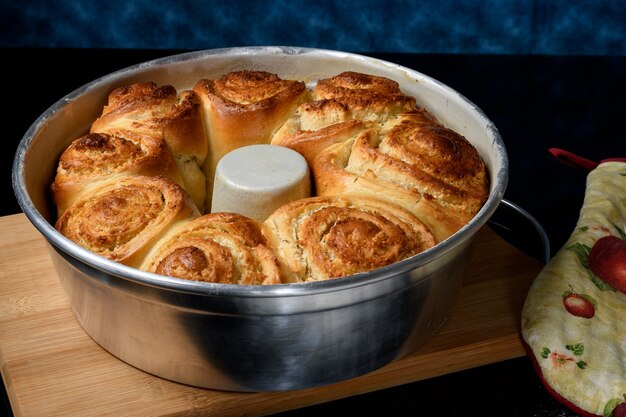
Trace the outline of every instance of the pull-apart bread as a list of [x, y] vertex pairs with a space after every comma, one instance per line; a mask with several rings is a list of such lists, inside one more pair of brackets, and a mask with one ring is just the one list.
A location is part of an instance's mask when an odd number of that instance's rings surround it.
[[[88, 134], [74, 140], [60, 157], [57, 172], [51, 187], [58, 214], [57, 229], [76, 243], [105, 257], [153, 273], [191, 280], [250, 285], [327, 280], [372, 270], [400, 261], [430, 248], [459, 230], [479, 211], [489, 195], [489, 179], [483, 160], [468, 140], [441, 124], [432, 114], [416, 105], [416, 98], [404, 94], [395, 81], [375, 75], [347, 72], [315, 82], [309, 89], [303, 80], [287, 80], [263, 71], [245, 70], [226, 73], [218, 79], [200, 79], [191, 90], [177, 91], [173, 86], [144, 82], [113, 89], [100, 117], [95, 120]], [[216, 167], [223, 156], [237, 148], [257, 144], [287, 147], [302, 155], [309, 166], [313, 195], [286, 203], [264, 219], [254, 219], [235, 213], [211, 213], [211, 201]]]
[[123, 138], [133, 134], [140, 134], [154, 138], [169, 149], [176, 162], [180, 178], [171, 178], [185, 189], [199, 209], [203, 212], [206, 193], [206, 177], [202, 169], [207, 157], [208, 145], [202, 115], [202, 107], [199, 97], [192, 91], [184, 91], [178, 94], [175, 88], [169, 85], [159, 86], [151, 82], [134, 84], [116, 89], [110, 93], [107, 104], [104, 108], [101, 116], [92, 124], [91, 133], [106, 133]]

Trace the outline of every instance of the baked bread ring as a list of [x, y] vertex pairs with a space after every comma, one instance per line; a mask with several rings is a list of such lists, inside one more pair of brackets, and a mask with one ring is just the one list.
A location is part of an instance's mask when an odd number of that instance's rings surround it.
[[[464, 137], [442, 125], [434, 116], [416, 106], [416, 99], [401, 92], [398, 82], [379, 76], [348, 71], [316, 82], [311, 89], [301, 80], [287, 80], [263, 71], [247, 70], [226, 73], [218, 79], [200, 79], [191, 90], [177, 92], [173, 86], [144, 82], [113, 89], [100, 117], [91, 126], [90, 133], [70, 146], [61, 157], [52, 189], [59, 214], [56, 228], [76, 243], [112, 260], [155, 273], [192, 280], [250, 285], [327, 280], [380, 268], [422, 252], [452, 235], [472, 219], [486, 201], [489, 190], [488, 172], [476, 149]], [[216, 165], [230, 151], [253, 143], [289, 147], [304, 156], [314, 180], [314, 197], [300, 199], [281, 206], [262, 223], [235, 213], [210, 213]]]

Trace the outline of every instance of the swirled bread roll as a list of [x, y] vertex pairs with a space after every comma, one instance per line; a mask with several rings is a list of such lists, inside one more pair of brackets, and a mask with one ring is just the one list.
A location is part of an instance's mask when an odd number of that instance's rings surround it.
[[161, 236], [180, 222], [185, 222], [200, 215], [192, 201], [182, 188], [172, 181], [162, 176], [142, 176], [113, 177], [107, 180], [97, 181], [70, 206], [57, 221], [55, 227], [66, 237], [83, 247], [99, 255], [132, 267], [138, 267], [147, 253]]
[[125, 132], [124, 137], [117, 136], [104, 133], [91, 133], [73, 141], [60, 157], [55, 178], [51, 188], [59, 216], [78, 198], [84, 190], [90, 188], [94, 182], [108, 179], [115, 176], [136, 175], [152, 176], [163, 175], [178, 183], [182, 183], [182, 177], [172, 154], [163, 141], [152, 136]]
[[349, 192], [383, 196], [387, 200], [401, 205], [411, 211], [430, 228], [440, 241], [445, 239], [465, 225], [478, 211], [487, 199], [489, 185], [485, 166], [477, 151], [465, 138], [438, 123], [434, 117], [424, 110], [416, 110], [391, 119], [376, 128], [363, 129], [347, 141], [337, 143], [318, 153], [313, 162], [312, 169], [318, 195], [335, 195]]
[[198, 208], [203, 212], [206, 195], [206, 177], [202, 169], [207, 156], [208, 144], [203, 122], [202, 107], [199, 97], [192, 90], [186, 90], [179, 93], [172, 85], [158, 86], [152, 82], [133, 84], [115, 89], [109, 95], [101, 116], [91, 125], [91, 133], [107, 133], [122, 137], [135, 133], [152, 136], [157, 139], [165, 141], [175, 159], [182, 177], [179, 183], [190, 195]]
[[343, 123], [353, 119], [347, 106], [333, 99], [326, 99], [306, 102], [300, 105], [292, 115], [275, 134], [272, 139], [270, 144], [286, 146], [292, 141], [294, 136], [298, 136], [304, 133], [310, 133], [322, 130], [331, 126]]
[[271, 231], [273, 238], [272, 244], [282, 262], [288, 266], [295, 281], [318, 281], [341, 277], [382, 267], [412, 256], [435, 245], [436, 239], [424, 224], [408, 211], [399, 206], [376, 198], [353, 195], [314, 197], [294, 201], [279, 208], [265, 222]]
[[272, 141], [272, 145], [287, 147], [301, 154], [306, 160], [311, 168], [315, 160], [318, 155], [333, 145], [347, 142], [363, 131], [376, 127], [375, 123], [356, 120], [350, 120], [343, 122], [334, 124], [315, 130], [300, 130], [287, 135], [276, 136]]
[[276, 257], [269, 248], [263, 230], [265, 226], [247, 217], [233, 213], [214, 213], [202, 216], [175, 229], [157, 245], [155, 249], [146, 259], [141, 269], [162, 275], [200, 281], [232, 284], [253, 285], [278, 284], [283, 282], [283, 273]]
[[257, 144], [268, 144], [276, 130], [288, 119], [297, 107], [306, 97], [307, 90], [303, 81], [281, 79], [276, 75], [261, 71], [238, 71], [229, 73], [216, 80], [202, 79], [194, 87], [203, 104], [210, 149], [210, 155], [204, 167], [208, 182], [207, 199], [212, 195], [212, 182], [217, 164], [226, 153], [243, 146]]
[[[320, 137], [327, 136], [325, 130], [331, 126], [348, 122], [353, 125], [354, 121], [382, 123], [391, 117], [400, 113], [416, 110], [416, 99], [403, 93], [396, 82], [380, 76], [351, 72], [344, 72], [333, 77], [324, 79], [318, 81], [312, 95], [312, 101], [307, 101], [300, 106], [275, 135], [272, 140], [272, 144], [286, 146], [296, 150], [295, 143], [303, 142], [312, 143], [312, 136]], [[335, 127], [343, 132], [350, 127]]]
[[345, 106], [350, 114], [349, 118], [353, 119], [382, 122], [396, 114], [416, 109], [416, 98], [403, 94], [397, 82], [384, 77], [354, 72], [343, 72], [333, 77], [320, 80], [316, 83], [314, 100], [335, 100]]

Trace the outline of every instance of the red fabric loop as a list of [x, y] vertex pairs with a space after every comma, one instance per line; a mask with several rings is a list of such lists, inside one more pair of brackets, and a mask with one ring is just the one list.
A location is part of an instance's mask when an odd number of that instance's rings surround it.
[[626, 162], [626, 158], [610, 158], [604, 159], [599, 162], [594, 161], [587, 159], [568, 151], [558, 148], [550, 148], [549, 152], [554, 156], [561, 162], [569, 166], [577, 168], [581, 168], [585, 170], [590, 171], [596, 168], [600, 163], [612, 161]]

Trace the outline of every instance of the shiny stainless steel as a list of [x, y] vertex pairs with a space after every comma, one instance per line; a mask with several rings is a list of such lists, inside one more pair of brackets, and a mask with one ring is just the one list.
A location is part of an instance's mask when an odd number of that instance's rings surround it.
[[[164, 378], [201, 387], [241, 391], [292, 390], [332, 383], [368, 373], [416, 349], [442, 325], [456, 298], [473, 238], [499, 205], [508, 181], [508, 163], [505, 148], [497, 129], [477, 107], [454, 90], [421, 73], [388, 62], [343, 52], [301, 48], [255, 47], [200, 51], [156, 60], [119, 71], [89, 83], [58, 101], [35, 121], [20, 143], [13, 166], [14, 191], [26, 216], [47, 240], [56, 271], [78, 321], [93, 339], [112, 354], [134, 366]], [[215, 77], [232, 70], [252, 68], [271, 71], [283, 77], [313, 80], [347, 70], [378, 74], [397, 80], [405, 92], [414, 96], [443, 122], [469, 139], [480, 152], [490, 170], [491, 188], [489, 199], [477, 216], [459, 232], [428, 251], [385, 268], [327, 282], [250, 287], [193, 282], [150, 274], [103, 259], [69, 241], [55, 230], [51, 223], [54, 215], [46, 193], [53, 176], [58, 156], [71, 140], [83, 133], [98, 114], [110, 89], [132, 82], [149, 80], [188, 89], [199, 77]]]

